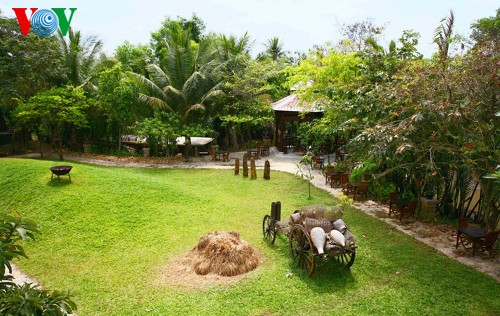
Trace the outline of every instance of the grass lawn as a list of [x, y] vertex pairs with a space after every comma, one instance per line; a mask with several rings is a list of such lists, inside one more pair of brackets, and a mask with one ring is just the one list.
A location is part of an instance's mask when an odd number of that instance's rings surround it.
[[[0, 159], [0, 211], [18, 210], [23, 215], [40, 223], [43, 235], [25, 246], [30, 259], [16, 262], [19, 266], [51, 289], [70, 289], [75, 296], [79, 315], [464, 315], [500, 315], [500, 284], [488, 276], [448, 258], [425, 245], [356, 210], [347, 210], [343, 218], [358, 239], [357, 259], [349, 272], [331, 263], [320, 265], [311, 279], [292, 264], [288, 251], [288, 240], [278, 237], [273, 247], [262, 242], [261, 222], [264, 215], [270, 213], [270, 202], [279, 200], [282, 204], [282, 217], [289, 216], [295, 209], [308, 204], [335, 204], [336, 200], [324, 191], [313, 189], [312, 200], [307, 200], [307, 182], [289, 174], [273, 172], [270, 181], [263, 180], [261, 170], [256, 181], [236, 176], [229, 170], [115, 168], [73, 163], [72, 180], [50, 181], [50, 167], [61, 163], [52, 161]], [[248, 242], [259, 250], [265, 259], [264, 264], [242, 281], [229, 286], [218, 286], [203, 290], [188, 290], [178, 287], [158, 286], [159, 272], [168, 259], [191, 249], [202, 235], [215, 230], [236, 230]]]

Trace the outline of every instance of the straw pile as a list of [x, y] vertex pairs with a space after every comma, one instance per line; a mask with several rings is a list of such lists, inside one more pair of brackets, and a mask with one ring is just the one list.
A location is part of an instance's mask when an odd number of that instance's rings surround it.
[[210, 273], [214, 273], [223, 276], [234, 276], [248, 272], [256, 268], [260, 264], [260, 259], [258, 253], [246, 241], [242, 240], [237, 232], [231, 231], [214, 231], [200, 238], [198, 243], [191, 251], [189, 255], [192, 268], [198, 275], [206, 275]]

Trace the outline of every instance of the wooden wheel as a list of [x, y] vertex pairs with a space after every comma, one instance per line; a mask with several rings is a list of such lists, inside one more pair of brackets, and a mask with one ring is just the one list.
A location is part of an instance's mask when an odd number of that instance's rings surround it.
[[263, 232], [264, 240], [270, 244], [274, 244], [276, 236], [276, 233], [273, 221], [270, 215], [265, 215], [262, 224], [262, 228]]
[[347, 251], [342, 253], [337, 256], [337, 260], [343, 264], [345, 264], [345, 268], [348, 269], [353, 265], [355, 258], [355, 250], [351, 250], [353, 251]]
[[291, 230], [289, 237], [290, 252], [293, 260], [299, 266], [307, 272], [308, 276], [312, 275], [315, 269], [315, 261], [314, 250], [312, 242], [309, 235], [306, 230], [302, 226], [298, 225], [294, 225]]

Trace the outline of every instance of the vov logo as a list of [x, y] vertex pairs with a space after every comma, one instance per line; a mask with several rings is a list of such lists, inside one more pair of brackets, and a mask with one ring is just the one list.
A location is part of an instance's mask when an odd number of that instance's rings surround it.
[[40, 36], [49, 36], [56, 32], [58, 27], [61, 31], [61, 32], [64, 37], [67, 33], [74, 14], [77, 8], [69, 8], [70, 12], [69, 18], [65, 15], [66, 8], [52, 8], [51, 10], [47, 9], [30, 8], [31, 12], [31, 19], [29, 20], [26, 13], [28, 8], [13, 8], [12, 10], [15, 12], [21, 31], [25, 37], [29, 33], [30, 26], [34, 33]]

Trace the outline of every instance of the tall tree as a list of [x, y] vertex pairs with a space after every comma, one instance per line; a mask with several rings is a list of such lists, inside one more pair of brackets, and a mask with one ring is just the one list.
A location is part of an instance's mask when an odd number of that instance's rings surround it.
[[0, 117], [2, 113], [9, 127], [13, 125], [11, 113], [18, 104], [13, 98], [28, 98], [34, 95], [38, 92], [50, 89], [52, 86], [63, 83], [63, 75], [62, 58], [59, 50], [57, 40], [53, 37], [41, 37], [30, 32], [26, 37], [22, 35], [16, 19], [3, 17], [0, 12]]
[[385, 26], [378, 26], [368, 19], [360, 22], [356, 22], [352, 24], [342, 24], [339, 28], [340, 33], [345, 37], [338, 43], [338, 49], [343, 52], [348, 53], [365, 51], [364, 50], [371, 47], [366, 41], [370, 38], [377, 40], [378, 36], [385, 30]]
[[58, 35], [58, 39], [64, 60], [64, 64], [66, 68], [66, 75], [69, 83], [74, 86], [86, 85], [90, 80], [96, 76], [96, 73], [93, 71], [99, 60], [98, 58], [102, 48], [102, 41], [98, 40], [95, 36], [83, 37], [80, 31], [75, 31], [70, 27], [67, 38], [63, 36], [59, 30]]
[[217, 64], [213, 59], [213, 53], [209, 44], [204, 39], [198, 44], [191, 39], [190, 29], [183, 29], [179, 23], [169, 23], [170, 28], [166, 31], [164, 40], [167, 46], [162, 55], [163, 60], [159, 65], [155, 64], [147, 65], [148, 77], [137, 74], [133, 75], [142, 83], [145, 91], [140, 95], [140, 99], [156, 109], [172, 111], [180, 114], [183, 119], [188, 122], [195, 120], [204, 114], [208, 100], [220, 92], [218, 89]]
[[265, 50], [261, 55], [261, 58], [269, 58], [274, 61], [277, 61], [282, 58], [286, 56], [286, 53], [283, 48], [284, 46], [283, 42], [277, 37], [273, 37], [273, 38], [268, 39], [266, 43], [264, 45], [266, 49]]

